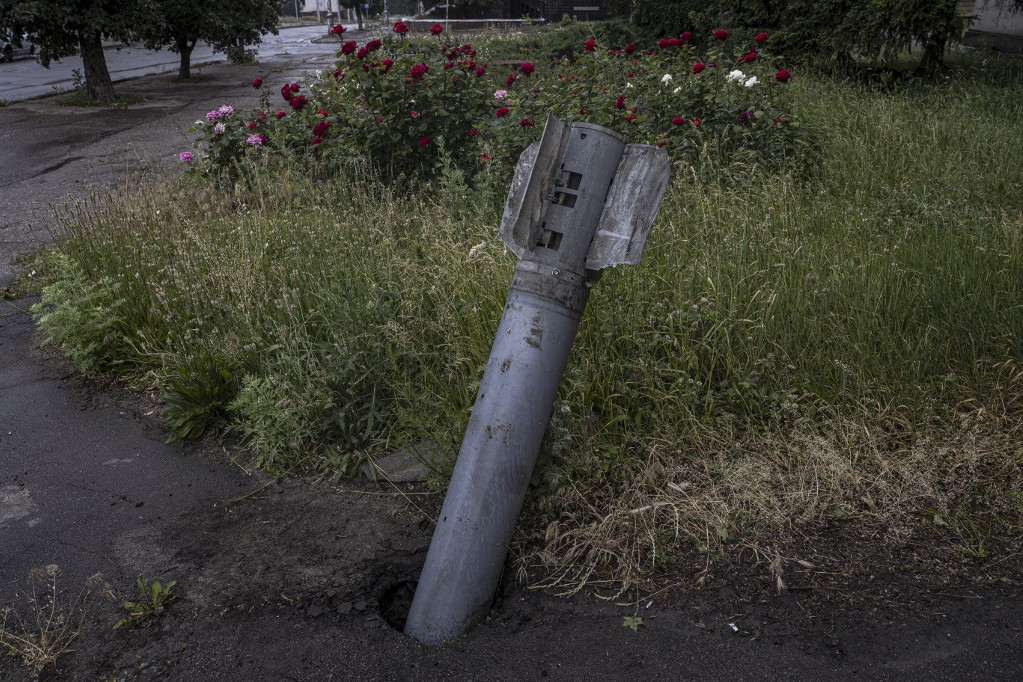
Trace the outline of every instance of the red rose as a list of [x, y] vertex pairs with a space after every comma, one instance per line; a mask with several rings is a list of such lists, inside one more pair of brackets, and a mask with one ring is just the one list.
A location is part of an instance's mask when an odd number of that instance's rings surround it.
[[288, 102], [294, 111], [301, 111], [307, 103], [307, 98], [301, 95], [297, 95], [292, 97], [292, 99]]
[[626, 45], [625, 49], [625, 53], [629, 55], [633, 54], [634, 53], [636, 49], [636, 45], [634, 43], [630, 43]]
[[310, 143], [310, 145], [316, 145], [320, 144], [323, 140], [323, 138], [321, 137], [314, 137]]
[[515, 81], [517, 77], [515, 73], [514, 72], [510, 74], [506, 80], [506, 87], [508, 87], [512, 86]]
[[478, 165], [484, 165], [489, 162], [492, 157], [492, 153], [483, 153], [478, 158]]
[[261, 120], [265, 120], [267, 118], [268, 114], [264, 112], [260, 112], [257, 117]]
[[428, 136], [423, 136], [418, 142], [418, 146], [422, 149], [427, 147], [431, 143], [431, 138]]
[[698, 127], [702, 124], [702, 120], [699, 118], [694, 118], [692, 122], [694, 126]]
[[519, 67], [520, 72], [527, 77], [534, 72], [535, 68], [533, 63], [528, 61], [522, 63]]
[[289, 85], [285, 84], [281, 89], [281, 95], [286, 101], [290, 101], [292, 99], [293, 95]]
[[391, 69], [394, 63], [393, 59], [385, 59], [380, 63], [383, 68], [383, 72], [386, 73]]
[[473, 137], [479, 134], [479, 132], [477, 129], [473, 128], [468, 133], [470, 137]]
[[665, 141], [660, 141], [656, 143], [656, 145], [658, 148], [662, 148], [666, 146], [667, 142]]
[[248, 128], [252, 130], [256, 129], [257, 125], [255, 122], [249, 122], [248, 124]]
[[484, 66], [480, 66], [476, 68], [476, 75], [478, 76], [482, 76], [485, 72], [485, 68]]
[[682, 41], [682, 44], [686, 44], [691, 39], [692, 35], [692, 33], [688, 31], [686, 31], [679, 35]]
[[701, 62], [698, 62], [693, 65], [692, 70], [694, 74], [698, 74], [706, 68], [705, 64]]
[[361, 60], [367, 56], [369, 52], [366, 47], [363, 47], [358, 49], [356, 53], [357, 58]]
[[403, 35], [407, 33], [409, 29], [407, 25], [400, 21], [395, 23], [393, 27], [393, 31], [398, 34]]
[[757, 44], [762, 44], [768, 40], [769, 36], [766, 32], [762, 32], [757, 34], [754, 39]]
[[336, 24], [331, 29], [331, 33], [335, 35], [340, 35], [344, 33], [347, 29], [341, 24]]
[[531, 127], [535, 126], [535, 123], [531, 120], [527, 118], [523, 118], [520, 122], [520, 126], [525, 127]]
[[654, 54], [654, 50], [652, 49], [648, 49], [645, 53], [649, 56]]
[[788, 82], [791, 77], [790, 72], [783, 68], [778, 70], [775, 77], [778, 82], [784, 83]]
[[593, 38], [589, 38], [584, 44], [584, 50], [588, 52], [593, 52], [596, 47], [596, 40]]
[[669, 40], [665, 38], [661, 38], [658, 42], [658, 46], [662, 49], [666, 48], [670, 45]]
[[615, 104], [615, 109], [624, 109], [625, 97], [626, 96], [622, 95], [616, 99]]
[[758, 59], [758, 54], [756, 50], [752, 50], [742, 57], [742, 62], [749, 64], [754, 62]]
[[[435, 23], [430, 29], [430, 33], [435, 36], [440, 34], [444, 31], [444, 27], [438, 23]], [[420, 145], [423, 146], [425, 145]]]
[[296, 82], [295, 83], [291, 83], [289, 87], [291, 92], [296, 93], [300, 90], [300, 84]]
[[254, 89], [259, 89], [262, 85], [263, 81], [261, 78], [257, 77], [255, 78], [254, 78], [251, 84]]
[[449, 70], [453, 68], [454, 66], [454, 62], [446, 62], [443, 67], [445, 70]]
[[629, 114], [629, 115], [625, 117], [625, 120], [631, 123], [632, 122], [637, 118], [637, 114]]
[[722, 29], [718, 29], [712, 32], [713, 38], [717, 40], [726, 40], [729, 35], [729, 31]]
[[333, 77], [337, 80], [341, 79], [344, 75], [344, 72], [340, 69], [335, 69], [333, 73]]
[[353, 39], [342, 44], [341, 51], [342, 53], [347, 55], [355, 52], [357, 48], [357, 43]]
[[286, 112], [282, 111], [278, 111], [276, 115], [276, 118], [280, 119], [285, 117], [286, 116]]
[[328, 121], [319, 121], [313, 128], [312, 133], [313, 131], [314, 136], [321, 138], [325, 136], [327, 132], [331, 125]]
[[421, 63], [412, 67], [410, 73], [411, 78], [417, 80], [422, 79], [425, 74], [428, 70], [427, 64]]
[[411, 118], [418, 118], [419, 116], [419, 112], [418, 112], [414, 110], [410, 111]]
[[382, 45], [382, 41], [379, 39], [373, 39], [366, 44], [366, 48], [368, 52], [372, 52], [378, 50]]
[[682, 125], [686, 123], [686, 119], [683, 117], [674, 117], [672, 120], [673, 125]]
[[508, 114], [511, 111], [506, 107], [501, 106], [497, 109], [495, 113], [497, 117], [502, 117]]

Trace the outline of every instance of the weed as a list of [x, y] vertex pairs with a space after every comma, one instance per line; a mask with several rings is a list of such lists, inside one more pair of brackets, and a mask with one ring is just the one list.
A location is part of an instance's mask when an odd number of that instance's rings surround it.
[[102, 577], [98, 574], [89, 579], [84, 590], [66, 606], [60, 606], [57, 586], [58, 566], [50, 565], [43, 569], [32, 569], [29, 579], [31, 594], [27, 597], [32, 616], [26, 619], [13, 608], [5, 608], [0, 615], [0, 653], [6, 653], [19, 659], [37, 677], [46, 667], [55, 666], [60, 657], [73, 651], [72, 646], [78, 637], [96, 593], [112, 594], [112, 588], [102, 581]]
[[122, 606], [128, 613], [127, 617], [119, 621], [112, 627], [116, 630], [126, 625], [133, 627], [146, 627], [163, 614], [166, 609], [177, 597], [172, 591], [177, 581], [162, 582], [155, 579], [150, 585], [141, 574], [137, 579], [136, 584], [137, 590], [141, 597], [141, 601], [125, 601]]
[[638, 616], [625, 616], [623, 619], [622, 626], [628, 628], [634, 632], [637, 632], [639, 628], [644, 626], [644, 621], [642, 617]]

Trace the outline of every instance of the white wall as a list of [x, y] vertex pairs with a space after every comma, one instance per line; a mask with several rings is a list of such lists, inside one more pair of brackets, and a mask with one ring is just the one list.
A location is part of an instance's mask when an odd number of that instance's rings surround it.
[[1011, 3], [1006, 0], [977, 0], [974, 4], [973, 14], [977, 15], [978, 19], [971, 25], [970, 30], [999, 34], [1023, 36], [1023, 12], [1014, 12], [1010, 10]]

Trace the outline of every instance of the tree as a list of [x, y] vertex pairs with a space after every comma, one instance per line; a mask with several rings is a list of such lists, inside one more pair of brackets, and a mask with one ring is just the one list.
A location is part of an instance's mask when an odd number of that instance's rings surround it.
[[363, 15], [363, 4], [362, 0], [338, 0], [339, 6], [344, 8], [355, 9], [358, 23], [358, 30], [363, 30], [364, 26]]
[[280, 0], [233, 0], [229, 2], [210, 2], [206, 0], [152, 0], [155, 14], [150, 22], [138, 27], [138, 34], [148, 49], [159, 49], [165, 46], [180, 55], [179, 78], [190, 78], [190, 58], [195, 45], [201, 41], [207, 42], [215, 51], [227, 52], [234, 60], [249, 45], [258, 44], [263, 33], [275, 33], [281, 7]]
[[0, 0], [0, 26], [10, 27], [17, 34], [28, 32], [41, 47], [40, 60], [47, 68], [51, 61], [80, 52], [82, 57], [86, 91], [91, 98], [102, 100], [115, 99], [116, 95], [106, 62], [102, 44], [103, 39], [131, 40], [136, 26], [151, 13], [151, 0]]

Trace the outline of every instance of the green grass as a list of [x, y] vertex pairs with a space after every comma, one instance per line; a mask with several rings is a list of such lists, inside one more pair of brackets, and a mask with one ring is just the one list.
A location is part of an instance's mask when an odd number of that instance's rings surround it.
[[[570, 360], [515, 548], [521, 573], [537, 583], [578, 588], [600, 575], [624, 590], [684, 547], [711, 551], [737, 538], [829, 519], [864, 519], [898, 528], [936, 518], [955, 519], [949, 542], [986, 555], [994, 538], [1020, 531], [1022, 482], [1018, 436], [1023, 416], [1023, 197], [1023, 137], [1017, 134], [1023, 81], [973, 75], [886, 93], [805, 75], [796, 80], [798, 113], [814, 128], [821, 162], [808, 173], [768, 173], [751, 166], [716, 183], [678, 164], [642, 264], [608, 272], [595, 289]], [[327, 178], [305, 168], [253, 168], [235, 183], [203, 184], [191, 176], [135, 187], [68, 217], [61, 254], [52, 254], [40, 326], [50, 339], [88, 370], [125, 372], [163, 387], [173, 405], [178, 436], [228, 427], [245, 436], [265, 468], [281, 470], [305, 466], [351, 471], [363, 458], [428, 438], [456, 452], [501, 312], [514, 261], [495, 236], [508, 177], [485, 174], [470, 188], [454, 170], [433, 186], [409, 193], [368, 180], [368, 171], [355, 162]]]

